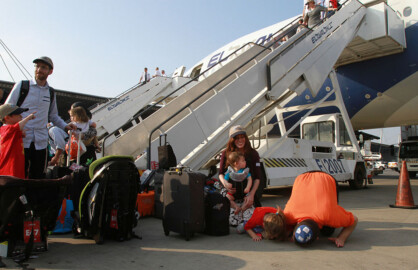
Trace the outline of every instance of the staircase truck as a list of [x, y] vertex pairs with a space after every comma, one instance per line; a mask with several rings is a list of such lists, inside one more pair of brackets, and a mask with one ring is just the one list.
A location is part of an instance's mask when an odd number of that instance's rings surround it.
[[418, 125], [401, 126], [401, 141], [399, 145], [398, 160], [398, 170], [401, 171], [402, 162], [406, 160], [407, 170], [410, 178], [415, 178], [418, 170]]

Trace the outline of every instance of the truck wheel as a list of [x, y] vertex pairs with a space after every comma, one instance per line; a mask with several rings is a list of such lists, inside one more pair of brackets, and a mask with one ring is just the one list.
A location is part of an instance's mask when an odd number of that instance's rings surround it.
[[416, 172], [408, 172], [409, 178], [412, 179], [410, 178], [415, 178], [416, 176]]
[[364, 171], [362, 168], [357, 166], [355, 170], [354, 177], [354, 179], [353, 180], [349, 180], [349, 184], [352, 189], [358, 189], [365, 188], [367, 183], [367, 182]]

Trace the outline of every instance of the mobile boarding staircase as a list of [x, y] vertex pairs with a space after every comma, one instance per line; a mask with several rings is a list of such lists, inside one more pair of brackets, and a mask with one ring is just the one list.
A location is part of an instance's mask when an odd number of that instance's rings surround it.
[[[160, 134], [167, 134], [167, 139], [172, 146], [178, 161], [196, 171], [220, 150], [227, 142], [229, 127], [236, 125], [245, 125], [264, 109], [293, 93], [300, 94], [308, 87], [315, 97], [343, 50], [356, 34], [366, 13], [366, 8], [356, 0], [346, 2], [336, 14], [314, 29], [305, 29], [294, 35], [285, 43], [278, 47], [272, 41], [264, 47], [256, 44], [247, 44], [250, 48], [239, 54], [244, 48], [236, 51], [235, 58], [226, 63], [220, 62], [218, 69], [153, 114], [120, 135], [115, 133], [107, 135], [103, 142], [103, 155], [130, 155], [136, 157], [137, 168], [149, 168], [158, 162], [157, 148]], [[297, 26], [297, 20], [276, 33], [284, 36], [287, 30]]]
[[[148, 115], [140, 115], [141, 110], [150, 104], [158, 102], [158, 100], [163, 98], [170, 93], [171, 93], [181, 85], [190, 80], [190, 78], [178, 77], [173, 78], [167, 77], [157, 76], [145, 84], [138, 84], [105, 103], [99, 105], [91, 110], [92, 114], [92, 121], [96, 123], [97, 127], [97, 135], [99, 139], [103, 138], [105, 136], [121, 129], [121, 132], [138, 123]], [[179, 90], [176, 95], [182, 94]], [[127, 123], [121, 127], [121, 123]], [[184, 91], [187, 90], [183, 88], [180, 90]], [[193, 83], [188, 86], [191, 87]]]

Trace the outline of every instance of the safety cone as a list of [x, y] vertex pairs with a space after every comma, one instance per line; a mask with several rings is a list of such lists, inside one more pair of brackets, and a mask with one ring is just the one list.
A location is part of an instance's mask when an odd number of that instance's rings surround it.
[[402, 164], [398, 185], [396, 200], [395, 205], [389, 205], [390, 207], [399, 208], [414, 209], [418, 208], [418, 205], [414, 205], [414, 203], [411, 189], [410, 184], [409, 177], [406, 164], [406, 161], [403, 161]]

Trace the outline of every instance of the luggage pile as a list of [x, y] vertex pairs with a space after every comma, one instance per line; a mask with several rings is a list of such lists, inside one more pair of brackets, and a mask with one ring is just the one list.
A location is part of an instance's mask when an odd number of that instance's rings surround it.
[[222, 186], [217, 179], [210, 179], [205, 175], [201, 173], [192, 171], [186, 167], [173, 167], [165, 171], [161, 169], [155, 170], [148, 170], [143, 173], [141, 177], [141, 198], [146, 198], [153, 190], [154, 194], [154, 217], [162, 219], [164, 233], [168, 236], [170, 231], [178, 233], [185, 237], [187, 241], [191, 239], [195, 233], [203, 233], [214, 236], [221, 236], [229, 234], [229, 223], [230, 203], [225, 194], [221, 193]]
[[59, 210], [68, 188], [72, 182], [72, 176], [69, 175], [58, 179], [21, 179], [9, 176], [0, 176], [0, 242], [8, 241], [7, 256], [19, 261], [27, 260], [33, 251], [38, 252], [49, 250], [47, 240], [48, 234], [55, 226]]
[[187, 242], [196, 233], [205, 233], [210, 235], [219, 236], [229, 234], [229, 221], [230, 201], [222, 194], [214, 181], [208, 180], [206, 175], [198, 172], [194, 172], [184, 167], [177, 167], [172, 170], [166, 171], [164, 175], [163, 184], [163, 225], [164, 233], [168, 236], [170, 231], [176, 232], [184, 236]]

